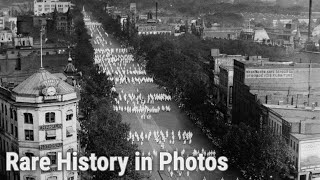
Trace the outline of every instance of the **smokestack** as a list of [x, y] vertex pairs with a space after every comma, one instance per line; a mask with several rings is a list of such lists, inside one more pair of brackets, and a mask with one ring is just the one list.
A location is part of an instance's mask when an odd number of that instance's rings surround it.
[[310, 41], [311, 35], [311, 29], [312, 15], [312, 0], [309, 0], [309, 18], [308, 33], [308, 41]]
[[157, 21], [158, 9], [158, 2], [156, 2], [156, 19]]

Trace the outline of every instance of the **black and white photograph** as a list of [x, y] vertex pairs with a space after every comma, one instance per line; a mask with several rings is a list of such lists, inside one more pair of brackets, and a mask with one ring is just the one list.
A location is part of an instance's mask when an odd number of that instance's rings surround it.
[[0, 0], [0, 180], [320, 180], [320, 87], [320, 0]]

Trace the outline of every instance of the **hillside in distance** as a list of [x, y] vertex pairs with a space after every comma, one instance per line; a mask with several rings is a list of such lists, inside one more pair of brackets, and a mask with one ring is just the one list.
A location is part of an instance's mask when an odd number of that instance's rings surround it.
[[135, 0], [137, 1], [131, 0], [114, 0], [113, 3], [124, 6], [129, 6], [130, 3], [135, 2], [137, 5], [137, 10], [154, 9], [157, 1], [158, 3], [158, 7], [170, 11], [176, 11], [183, 14], [192, 16], [205, 13], [219, 13], [223, 12], [228, 13], [240, 13], [244, 12], [261, 13], [284, 14], [290, 14], [297, 15], [304, 11], [308, 11], [307, 7], [298, 6], [299, 4], [288, 7], [281, 7], [277, 5], [273, 6], [270, 6], [259, 3], [253, 4], [239, 4], [221, 3], [221, 0]]

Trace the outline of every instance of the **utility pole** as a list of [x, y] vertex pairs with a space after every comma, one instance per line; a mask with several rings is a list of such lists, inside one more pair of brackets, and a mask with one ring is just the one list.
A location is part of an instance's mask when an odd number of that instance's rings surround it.
[[42, 39], [44, 28], [42, 27], [40, 31], [40, 60], [41, 62], [40, 67], [43, 68], [43, 60], [42, 57], [43, 59], [42, 55], [43, 57], [42, 47], [43, 49], [42, 45], [43, 47], [42, 43]]

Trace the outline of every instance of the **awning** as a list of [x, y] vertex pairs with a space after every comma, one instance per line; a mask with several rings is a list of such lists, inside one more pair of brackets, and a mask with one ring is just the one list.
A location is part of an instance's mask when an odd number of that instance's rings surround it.
[[56, 152], [48, 152], [47, 155], [50, 156], [55, 156], [56, 154]]
[[56, 130], [47, 130], [46, 132], [46, 136], [49, 137], [56, 137]]
[[68, 110], [66, 113], [66, 115], [74, 114], [73, 113], [73, 111], [72, 110]]
[[57, 176], [52, 176], [48, 178], [46, 179], [48, 180], [57, 180]]
[[67, 135], [69, 135], [75, 132], [72, 126], [69, 126], [69, 128], [68, 126], [66, 130], [67, 132], [66, 131]]

